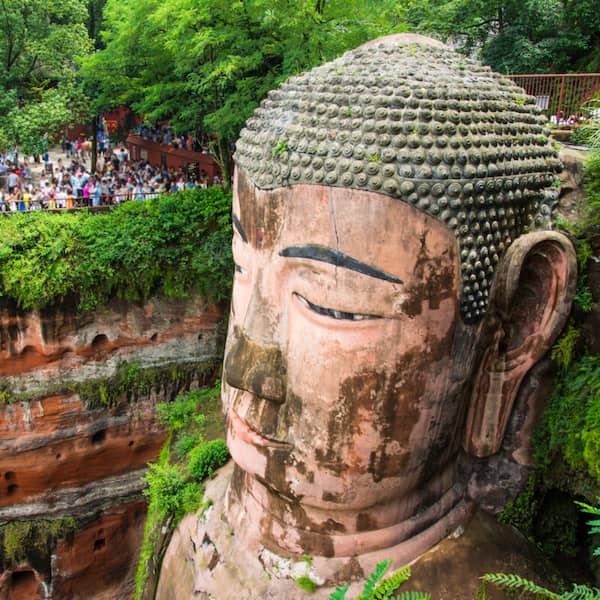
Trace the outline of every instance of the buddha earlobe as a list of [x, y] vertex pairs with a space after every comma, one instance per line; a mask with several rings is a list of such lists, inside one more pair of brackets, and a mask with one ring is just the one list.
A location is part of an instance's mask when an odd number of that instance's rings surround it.
[[552, 345], [562, 329], [568, 317], [576, 287], [577, 263], [573, 246], [564, 235], [549, 230], [524, 234], [512, 243], [496, 272], [487, 316], [483, 324], [490, 342], [485, 349], [474, 385], [466, 426], [465, 449], [471, 454], [480, 458], [492, 455], [499, 451], [518, 390], [525, 375], [535, 363], [539, 361]]

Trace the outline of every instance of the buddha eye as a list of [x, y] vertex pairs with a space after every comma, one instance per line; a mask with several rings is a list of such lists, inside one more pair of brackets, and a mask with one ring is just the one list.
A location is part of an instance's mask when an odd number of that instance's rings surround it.
[[301, 295], [294, 293], [298, 300], [304, 304], [308, 308], [315, 313], [335, 319], [342, 320], [360, 321], [365, 320], [380, 319], [380, 316], [373, 315], [359, 314], [336, 310], [319, 306], [309, 301]]
[[238, 264], [235, 264], [235, 271], [240, 274], [243, 275], [247, 274], [246, 273], [246, 270]]

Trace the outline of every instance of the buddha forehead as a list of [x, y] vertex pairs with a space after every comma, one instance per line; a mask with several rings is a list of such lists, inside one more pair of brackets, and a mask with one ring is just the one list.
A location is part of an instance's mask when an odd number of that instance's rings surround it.
[[561, 166], [535, 101], [508, 79], [434, 41], [418, 36], [390, 36], [351, 51], [334, 61], [285, 82], [266, 99], [248, 121], [237, 145], [234, 161], [257, 189], [273, 190], [299, 184], [306, 184], [367, 191], [403, 202], [443, 223], [453, 234], [459, 245], [461, 280], [461, 315], [466, 322], [477, 322], [485, 312], [494, 269], [513, 240], [530, 228], [547, 226], [550, 215], [545, 199]]

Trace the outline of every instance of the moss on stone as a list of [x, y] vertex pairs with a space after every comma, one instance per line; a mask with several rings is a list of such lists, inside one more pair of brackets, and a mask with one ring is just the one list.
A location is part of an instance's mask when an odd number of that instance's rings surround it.
[[65, 539], [72, 535], [77, 528], [78, 524], [76, 519], [71, 517], [51, 520], [36, 520], [12, 521], [5, 524], [1, 529], [3, 558], [5, 563], [18, 563], [24, 561], [43, 566], [49, 559], [52, 548], [58, 539]]
[[113, 376], [92, 379], [85, 381], [54, 384], [32, 392], [18, 392], [6, 381], [0, 382], [0, 404], [12, 404], [20, 402], [31, 402], [55, 395], [70, 394], [77, 394], [88, 409], [113, 406], [122, 401], [132, 402], [149, 396], [153, 393], [167, 400], [173, 400], [181, 390], [189, 390], [193, 384], [206, 385], [215, 371], [218, 361], [175, 362], [153, 367], [143, 367], [137, 362], [122, 361]]

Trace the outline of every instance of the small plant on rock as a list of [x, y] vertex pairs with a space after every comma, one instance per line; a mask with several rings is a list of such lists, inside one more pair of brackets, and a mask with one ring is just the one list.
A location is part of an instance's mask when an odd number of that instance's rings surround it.
[[[410, 578], [411, 574], [410, 566], [406, 566], [396, 571], [386, 578], [385, 576], [391, 564], [391, 560], [385, 560], [378, 563], [375, 569], [368, 577], [362, 591], [356, 598], [356, 600], [430, 600], [431, 596], [429, 593], [418, 591], [404, 591], [397, 595], [393, 595], [397, 589]], [[350, 584], [342, 587], [338, 587], [330, 596], [329, 600], [346, 600], [346, 595]]]

